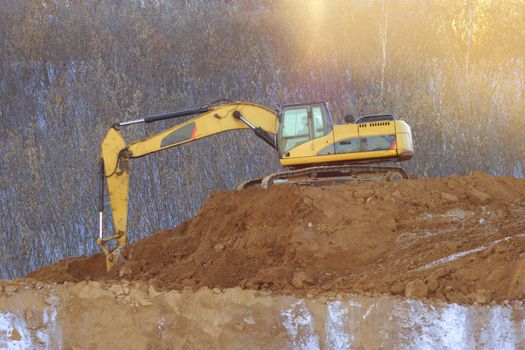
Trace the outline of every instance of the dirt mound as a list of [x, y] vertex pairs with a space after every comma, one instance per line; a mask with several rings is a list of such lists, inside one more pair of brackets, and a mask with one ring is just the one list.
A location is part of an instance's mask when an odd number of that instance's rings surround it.
[[202, 286], [223, 288], [239, 286], [244, 288], [273, 291], [284, 294], [307, 295], [332, 294], [340, 292], [367, 293], [388, 293], [413, 297], [433, 297], [461, 303], [485, 302], [525, 298], [525, 180], [476, 173], [469, 176], [405, 181], [390, 183], [366, 183], [324, 187], [273, 186], [270, 190], [249, 189], [238, 192], [216, 193], [211, 196], [194, 219], [130, 245], [125, 253], [128, 260], [117, 272], [105, 273], [103, 255], [65, 260], [33, 272], [28, 277], [39, 280], [60, 282], [67, 281], [115, 279], [148, 280], [159, 288], [168, 289], [197, 288]]

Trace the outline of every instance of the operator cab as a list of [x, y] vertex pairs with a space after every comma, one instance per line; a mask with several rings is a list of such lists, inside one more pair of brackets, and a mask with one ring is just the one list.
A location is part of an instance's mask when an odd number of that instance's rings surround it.
[[324, 136], [332, 131], [333, 124], [328, 105], [326, 101], [304, 104], [295, 104], [285, 105], [282, 109], [279, 116], [280, 123], [277, 138], [278, 149], [281, 156], [288, 152], [291, 149], [311, 140]]

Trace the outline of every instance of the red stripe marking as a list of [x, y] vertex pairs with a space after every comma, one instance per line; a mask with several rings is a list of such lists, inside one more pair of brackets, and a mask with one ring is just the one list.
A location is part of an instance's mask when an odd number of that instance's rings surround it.
[[391, 146], [391, 150], [393, 150], [397, 148], [397, 140], [394, 140], [394, 141]]
[[192, 133], [191, 137], [192, 141], [195, 137], [197, 130], [197, 126], [196, 124]]

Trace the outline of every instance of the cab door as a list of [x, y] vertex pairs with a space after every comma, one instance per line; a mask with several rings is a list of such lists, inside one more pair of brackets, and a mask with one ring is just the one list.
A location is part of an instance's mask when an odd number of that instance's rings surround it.
[[334, 148], [333, 127], [331, 118], [327, 107], [325, 103], [314, 103], [316, 104], [296, 105], [286, 106], [281, 113], [281, 120], [278, 138], [278, 144], [279, 152], [282, 158], [299, 158], [330, 154], [334, 154]]
[[282, 112], [278, 138], [278, 146], [280, 155], [284, 158], [305, 157], [313, 156], [314, 152], [312, 142], [311, 144], [312, 135], [310, 106], [306, 105], [299, 106], [295, 106], [285, 107]]
[[332, 121], [327, 107], [324, 102], [321, 104], [311, 105], [310, 112], [311, 110], [312, 131], [311, 129], [313, 151], [313, 155], [327, 155], [335, 153], [333, 129]]

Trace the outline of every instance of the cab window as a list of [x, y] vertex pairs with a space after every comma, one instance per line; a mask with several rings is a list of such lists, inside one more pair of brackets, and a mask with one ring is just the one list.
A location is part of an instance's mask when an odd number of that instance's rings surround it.
[[309, 136], [308, 117], [308, 112], [307, 108], [299, 108], [297, 109], [289, 109], [284, 112], [283, 121], [283, 131], [282, 136], [286, 137]]
[[282, 127], [279, 139], [279, 150], [281, 154], [284, 154], [293, 148], [310, 140], [310, 131], [308, 111], [308, 107], [300, 107], [296, 108], [291, 108], [284, 110], [282, 117]]
[[314, 138], [320, 137], [324, 135], [325, 134], [325, 130], [323, 118], [322, 111], [320, 106], [314, 106], [316, 107], [312, 107], [312, 113], [314, 128]]
[[332, 131], [332, 124], [329, 112], [325, 103], [314, 104], [285, 107], [282, 113], [280, 123], [280, 128], [278, 138], [278, 145], [280, 154], [283, 155], [291, 149], [311, 140], [325, 136]]

